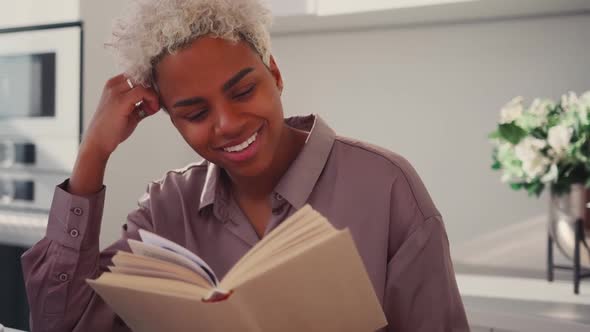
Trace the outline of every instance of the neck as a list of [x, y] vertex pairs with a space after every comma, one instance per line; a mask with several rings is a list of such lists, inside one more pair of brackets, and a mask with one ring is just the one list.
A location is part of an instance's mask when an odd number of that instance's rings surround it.
[[256, 177], [249, 177], [229, 176], [233, 193], [238, 199], [253, 200], [262, 200], [267, 199], [299, 153], [305, 143], [307, 135], [306, 133], [285, 125], [280, 141], [279, 145], [286, 148], [279, 149], [274, 157], [270, 167], [264, 174]]

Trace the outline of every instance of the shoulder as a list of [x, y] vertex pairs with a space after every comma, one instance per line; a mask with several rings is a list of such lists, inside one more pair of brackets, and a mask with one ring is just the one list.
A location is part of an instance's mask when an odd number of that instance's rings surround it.
[[167, 170], [160, 178], [151, 181], [151, 183], [156, 184], [164, 185], [168, 182], [187, 181], [196, 177], [205, 177], [207, 172], [208, 166], [208, 162], [203, 160], [203, 161], [191, 163], [184, 166], [180, 168]]
[[424, 183], [413, 165], [404, 157], [397, 153], [376, 145], [346, 137], [336, 136], [333, 148], [333, 156], [339, 168], [349, 169], [356, 174], [362, 174], [367, 183], [378, 185], [388, 184], [390, 191], [392, 208], [397, 206], [405, 210], [411, 206], [415, 206], [424, 219], [434, 216], [439, 214]]
[[379, 170], [401, 175], [415, 173], [414, 169], [408, 160], [399, 154], [379, 146], [347, 137], [337, 136], [334, 143], [334, 148], [340, 153], [347, 154], [349, 158], [358, 158], [364, 162], [365, 166], [375, 167]]
[[367, 169], [370, 168], [372, 172], [376, 172], [380, 175], [399, 176], [406, 178], [411, 182], [416, 178], [420, 178], [412, 165], [406, 158], [399, 154], [379, 146], [350, 138], [338, 136], [336, 137], [333, 149], [333, 153], [337, 154], [342, 163], [360, 167]]
[[147, 190], [151, 197], [164, 194], [167, 196], [184, 195], [189, 194], [200, 193], [207, 177], [208, 162], [204, 161], [189, 164], [177, 169], [172, 169], [165, 172], [161, 177], [151, 181], [148, 185]]
[[[198, 207], [198, 201], [206, 179], [208, 166], [206, 162], [200, 163], [191, 163], [181, 168], [168, 170], [159, 178], [149, 182], [145, 192], [137, 201], [138, 208], [129, 213], [127, 219], [138, 224], [144, 224], [147, 219], [151, 225], [149, 227], [152, 231], [171, 239], [178, 235], [177, 229], [183, 229], [185, 223], [189, 220], [193, 210]], [[177, 239], [178, 242], [183, 239]]]

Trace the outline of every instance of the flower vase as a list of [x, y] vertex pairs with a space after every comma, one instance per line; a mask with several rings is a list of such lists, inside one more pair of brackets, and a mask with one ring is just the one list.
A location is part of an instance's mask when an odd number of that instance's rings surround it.
[[[590, 220], [589, 215], [588, 203], [590, 199], [590, 191], [585, 188], [583, 184], [573, 184], [568, 193], [562, 193], [558, 194], [552, 191], [550, 195], [549, 210], [549, 221], [548, 230], [554, 242], [564, 256], [572, 261], [574, 260], [576, 221], [582, 219], [582, 230]], [[590, 243], [590, 232], [585, 229], [585, 239], [584, 236], [580, 248], [580, 262], [582, 267], [590, 268], [590, 248], [587, 243]]]

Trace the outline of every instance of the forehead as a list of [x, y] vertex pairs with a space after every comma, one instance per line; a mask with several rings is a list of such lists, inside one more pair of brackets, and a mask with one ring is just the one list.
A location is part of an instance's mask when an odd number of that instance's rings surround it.
[[220, 83], [219, 80], [227, 79], [239, 71], [247, 67], [259, 68], [263, 64], [260, 57], [246, 41], [233, 42], [218, 38], [206, 37], [201, 37], [192, 42], [187, 46], [173, 54], [167, 55], [161, 59], [155, 68], [156, 78], [161, 89], [172, 82], [192, 82], [210, 85], [211, 84]]

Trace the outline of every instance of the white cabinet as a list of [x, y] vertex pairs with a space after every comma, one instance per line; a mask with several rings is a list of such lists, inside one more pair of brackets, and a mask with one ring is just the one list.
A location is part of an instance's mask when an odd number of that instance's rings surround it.
[[19, 0], [17, 1], [4, 1], [0, 13], [0, 29], [22, 26], [27, 26], [40, 25], [79, 21], [80, 17], [79, 0], [65, 0], [53, 1], [31, 0]]
[[590, 9], [590, 0], [314, 0], [271, 0], [271, 5], [275, 13], [275, 22], [272, 29], [273, 34], [363, 29], [372, 27], [399, 26], [464, 22], [473, 22], [478, 20], [513, 19], [538, 16], [588, 13]]
[[361, 0], [363, 1], [355, 0], [270, 0], [271, 9], [276, 17], [300, 16], [305, 15], [317, 15], [321, 16], [334, 15], [351, 14], [395, 9], [437, 5], [452, 3], [474, 1], [481, 1], [479, 0]]
[[277, 17], [297, 16], [308, 15], [315, 15], [316, 13], [317, 4], [318, 0], [270, 0], [269, 3], [274, 16]]
[[352, 14], [366, 12], [380, 11], [396, 9], [429, 6], [454, 3], [474, 1], [481, 1], [479, 0], [365, 0], [361, 1], [355, 0], [317, 0], [317, 13], [320, 15], [333, 15]]

